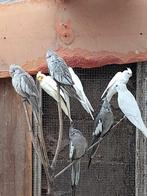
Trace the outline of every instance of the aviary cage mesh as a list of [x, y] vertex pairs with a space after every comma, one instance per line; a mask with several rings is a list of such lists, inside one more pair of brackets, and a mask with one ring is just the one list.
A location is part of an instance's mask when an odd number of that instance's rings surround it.
[[[128, 120], [125, 119], [103, 140], [89, 170], [87, 168], [88, 160], [88, 156], [86, 156], [82, 159], [80, 184], [77, 189], [77, 196], [134, 196], [135, 194], [135, 129]], [[76, 68], [75, 71], [81, 80], [86, 94], [95, 110], [94, 115], [95, 117], [101, 106], [102, 102], [100, 98], [101, 95], [110, 80], [116, 72], [124, 70], [127, 66], [131, 68], [133, 72], [133, 75], [128, 84], [130, 90], [135, 96], [136, 90], [136, 64], [132, 64], [130, 65], [110, 65], [99, 68], [85, 69]], [[56, 147], [58, 132], [58, 114], [56, 102], [43, 91], [42, 101], [43, 111], [43, 129], [49, 158], [52, 159]], [[93, 128], [93, 121], [90, 116], [82, 107], [78, 101], [71, 99], [71, 110], [72, 118], [75, 123], [75, 127], [81, 130], [86, 137], [90, 145]], [[68, 152], [68, 145], [69, 141], [68, 138], [69, 120], [63, 113], [64, 129], [64, 133], [62, 149], [59, 157], [56, 171], [57, 173], [69, 163]], [[71, 196], [70, 177], [70, 168], [55, 181], [56, 186], [55, 190], [58, 196]], [[119, 109], [117, 102], [117, 96], [114, 96], [112, 100], [112, 107], [115, 117], [115, 122], [119, 121], [123, 115]], [[46, 184], [44, 172], [42, 170], [42, 196], [45, 196], [46, 188]]]

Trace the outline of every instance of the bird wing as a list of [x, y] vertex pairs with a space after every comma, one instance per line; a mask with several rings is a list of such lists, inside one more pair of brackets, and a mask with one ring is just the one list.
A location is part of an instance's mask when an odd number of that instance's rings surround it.
[[114, 85], [115, 82], [118, 81], [121, 76], [122, 72], [117, 72], [114, 76], [110, 81], [107, 86], [102, 95], [101, 98], [103, 98], [108, 89], [113, 85]]
[[23, 73], [22, 75], [21, 73], [20, 83], [21, 91], [22, 89], [23, 93], [29, 95], [27, 96], [32, 96], [39, 97], [39, 93], [34, 80], [33, 79], [30, 75]]
[[73, 144], [71, 140], [70, 142], [70, 148], [69, 153], [69, 157], [72, 161], [74, 155], [74, 151], [75, 149]]
[[118, 104], [123, 113], [127, 116], [126, 117], [131, 115], [132, 116], [141, 116], [141, 114], [137, 103], [134, 97], [130, 91], [128, 89], [126, 92], [120, 91], [122, 92], [118, 92]]
[[103, 127], [101, 119], [99, 119], [97, 123], [97, 125], [94, 130], [93, 135], [96, 135], [97, 136], [102, 133], [102, 127]]
[[79, 101], [80, 101], [83, 107], [87, 112], [88, 114], [89, 112], [92, 118], [93, 119], [94, 119], [91, 111], [94, 111], [88, 99], [85, 94], [82, 83], [81, 82], [79, 78], [75, 73], [73, 69], [70, 67], [68, 68], [71, 75], [72, 79], [74, 83], [73, 87], [75, 88], [76, 92], [80, 99]]
[[145, 130], [145, 126], [142, 119], [140, 110], [138, 105], [134, 97], [130, 91], [128, 89], [125, 94], [124, 92], [119, 92], [118, 97], [118, 104], [121, 110], [124, 114], [130, 121], [131, 122], [139, 129], [143, 131], [144, 128]]
[[[45, 77], [44, 80], [43, 78], [41, 82], [40, 80], [40, 85], [43, 90], [55, 100], [58, 102], [57, 88], [56, 83], [51, 77]], [[69, 118], [71, 121], [71, 116], [69, 112], [68, 108], [65, 101], [65, 98], [63, 97], [64, 95], [62, 91], [60, 89], [60, 96], [61, 103], [61, 107], [64, 112]], [[61, 95], [63, 95], [62, 97]]]
[[74, 84], [72, 80], [71, 75], [68, 69], [68, 67], [64, 60], [61, 58], [59, 57], [54, 60], [53, 61], [54, 67], [53, 78], [58, 82], [62, 84], [68, 85], [72, 85]]

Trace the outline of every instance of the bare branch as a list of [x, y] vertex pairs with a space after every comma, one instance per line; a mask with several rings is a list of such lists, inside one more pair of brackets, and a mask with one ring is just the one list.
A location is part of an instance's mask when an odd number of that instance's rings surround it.
[[101, 136], [100, 138], [97, 142], [92, 145], [86, 150], [85, 154], [78, 159], [73, 161], [62, 170], [54, 176], [55, 179], [61, 175], [63, 173], [75, 163], [75, 161], [79, 160], [80, 159], [85, 156], [88, 152], [88, 151], [92, 149], [95, 145], [100, 144], [100, 143], [106, 135], [108, 135], [110, 132], [112, 130], [117, 126], [119, 125], [121, 121], [125, 118], [125, 116], [119, 120], [105, 135], [103, 138]]
[[57, 88], [58, 102], [58, 107], [59, 121], [59, 132], [57, 145], [56, 150], [51, 166], [52, 169], [54, 170], [56, 166], [58, 156], [61, 148], [63, 133], [63, 124], [62, 113], [61, 106], [60, 91], [60, 86], [58, 82], [57, 84]]

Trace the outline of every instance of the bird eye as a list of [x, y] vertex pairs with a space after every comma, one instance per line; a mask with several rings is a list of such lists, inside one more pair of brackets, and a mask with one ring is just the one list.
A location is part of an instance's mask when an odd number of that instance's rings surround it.
[[75, 132], [73, 132], [72, 135], [75, 135]]
[[49, 54], [48, 53], [47, 58], [49, 58], [53, 55]]

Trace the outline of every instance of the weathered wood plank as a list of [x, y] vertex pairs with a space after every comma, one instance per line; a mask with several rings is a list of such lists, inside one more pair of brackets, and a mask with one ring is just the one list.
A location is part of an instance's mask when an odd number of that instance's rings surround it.
[[0, 108], [1, 112], [0, 119], [0, 196], [32, 196], [32, 147], [30, 139], [27, 133], [28, 129], [21, 101], [21, 98], [17, 95], [12, 87], [10, 79], [5, 79], [0, 81]]
[[[136, 135], [136, 196], [146, 196], [147, 194], [147, 153], [147, 143], [145, 138], [141, 132], [137, 130]], [[137, 72], [137, 92], [136, 97], [139, 104], [144, 122], [147, 124], [147, 107], [146, 109], [147, 103], [147, 62], [143, 63], [138, 63]]]

